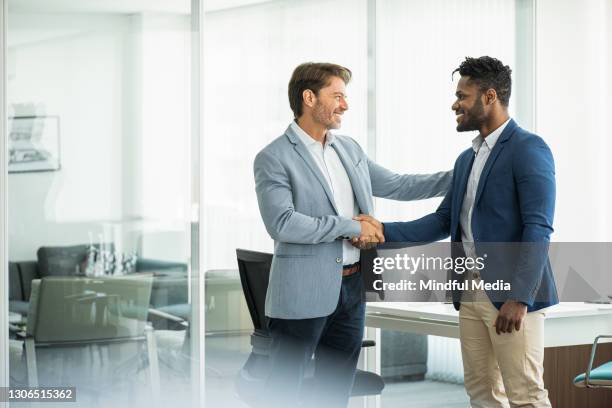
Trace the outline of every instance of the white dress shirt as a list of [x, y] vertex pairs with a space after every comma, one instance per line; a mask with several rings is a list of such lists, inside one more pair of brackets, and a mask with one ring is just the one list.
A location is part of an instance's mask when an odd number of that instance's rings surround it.
[[[311, 137], [294, 121], [290, 125], [310, 153], [323, 175], [327, 182], [329, 187], [332, 192], [335, 204], [340, 216], [350, 218], [358, 215], [358, 209], [350, 180], [341, 160], [333, 147], [334, 135], [328, 131], [326, 136], [326, 140], [324, 145]], [[360, 257], [360, 250], [352, 246], [348, 240], [343, 240], [343, 265], [348, 265], [359, 261]]]
[[472, 147], [475, 153], [475, 156], [469, 177], [460, 215], [461, 238], [466, 256], [474, 258], [477, 256], [475, 250], [473, 233], [471, 223], [476, 194], [481, 174], [486, 162], [498, 139], [501, 134], [510, 120], [510, 118], [485, 138], [480, 135], [473, 139], [472, 143]]

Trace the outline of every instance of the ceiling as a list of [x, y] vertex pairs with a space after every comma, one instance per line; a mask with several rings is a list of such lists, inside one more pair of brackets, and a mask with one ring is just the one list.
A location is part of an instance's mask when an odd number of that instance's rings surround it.
[[[189, 14], [191, 7], [191, 0], [50, 0], [9, 0], [8, 3], [9, 12], [28, 13], [111, 13], [128, 14], [148, 12], [153, 12], [179, 14]], [[205, 11], [214, 11], [245, 6], [267, 2], [266, 0], [200, 0], [204, 6]]]

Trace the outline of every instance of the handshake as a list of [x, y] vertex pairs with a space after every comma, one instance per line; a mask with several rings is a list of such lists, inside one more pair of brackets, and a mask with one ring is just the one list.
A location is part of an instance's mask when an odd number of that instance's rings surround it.
[[360, 249], [369, 249], [376, 246], [376, 244], [385, 242], [384, 233], [384, 227], [382, 223], [371, 216], [362, 214], [352, 218], [361, 223], [361, 230], [360, 235], [352, 238], [351, 241], [352, 245]]

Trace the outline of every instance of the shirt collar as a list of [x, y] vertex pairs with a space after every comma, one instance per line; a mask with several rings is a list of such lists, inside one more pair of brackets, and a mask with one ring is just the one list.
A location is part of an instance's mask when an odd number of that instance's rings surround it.
[[[308, 147], [315, 144], [320, 143], [309, 135], [299, 126], [295, 120], [292, 121], [290, 126], [293, 130], [298, 136], [304, 145]], [[335, 137], [331, 131], [327, 131], [326, 140], [325, 145], [327, 146], [333, 143], [335, 139]]]
[[511, 119], [510, 118], [485, 138], [483, 138], [480, 134], [472, 140], [472, 148], [477, 154], [479, 150], [483, 143], [483, 142], [487, 144], [489, 150], [492, 150], [494, 147], [501, 134]]

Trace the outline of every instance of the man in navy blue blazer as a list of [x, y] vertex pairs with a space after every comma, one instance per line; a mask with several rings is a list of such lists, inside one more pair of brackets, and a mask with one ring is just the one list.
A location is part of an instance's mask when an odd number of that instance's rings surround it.
[[[479, 131], [471, 146], [456, 159], [451, 189], [435, 212], [412, 222], [381, 223], [368, 216], [356, 217], [359, 221], [367, 220], [383, 229], [386, 242], [431, 242], [452, 236], [452, 257], [478, 257], [488, 253], [484, 269], [451, 274], [453, 280], [463, 284], [462, 290], [453, 290], [453, 303], [460, 312], [460, 335], [466, 387], [473, 407], [551, 407], [543, 381], [544, 321], [543, 309], [559, 302], [548, 255], [548, 243], [552, 232], [555, 198], [555, 174], [553, 156], [548, 146], [540, 137], [520, 128], [507, 112], [511, 90], [511, 69], [495, 58], [484, 56], [479, 58], [468, 58], [452, 73], [459, 72], [460, 76], [452, 109], [457, 115], [457, 132]], [[510, 283], [510, 290], [483, 290], [481, 281], [492, 283], [500, 279]]]

